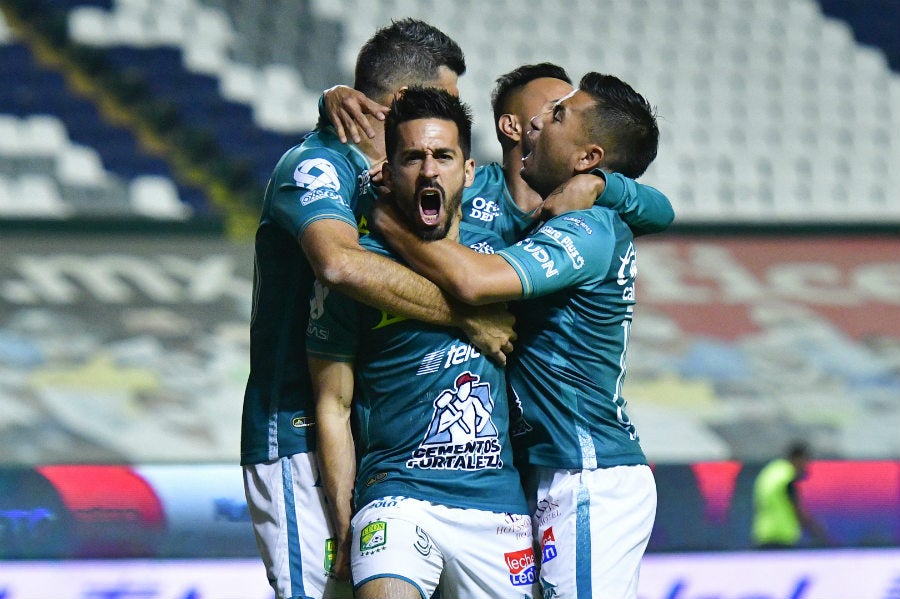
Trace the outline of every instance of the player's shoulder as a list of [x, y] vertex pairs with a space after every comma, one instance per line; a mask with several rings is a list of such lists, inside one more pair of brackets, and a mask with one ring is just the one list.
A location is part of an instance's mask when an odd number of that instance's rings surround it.
[[594, 205], [590, 208], [564, 213], [549, 220], [546, 224], [556, 228], [590, 236], [597, 234], [617, 233], [622, 228], [628, 229], [618, 212], [607, 207]]
[[487, 254], [493, 254], [508, 245], [496, 231], [479, 225], [470, 223], [466, 221], [461, 221], [459, 227], [459, 242], [467, 246], [477, 252]]
[[342, 177], [356, 177], [358, 171], [367, 167], [365, 160], [350, 148], [347, 144], [343, 144], [333, 136], [319, 130], [315, 130], [283, 154], [276, 167], [276, 176], [293, 178], [299, 186], [311, 188], [318, 187], [335, 187]]
[[484, 195], [488, 190], [497, 189], [502, 189], [505, 184], [502, 168], [498, 163], [489, 163], [476, 167], [472, 185], [464, 190], [464, 198], [472, 198], [480, 195]]

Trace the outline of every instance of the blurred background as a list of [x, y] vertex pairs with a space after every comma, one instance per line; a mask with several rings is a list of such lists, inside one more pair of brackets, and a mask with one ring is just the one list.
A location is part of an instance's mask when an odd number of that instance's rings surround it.
[[[318, 97], [327, 86], [351, 83], [356, 51], [377, 28], [404, 16], [422, 17], [457, 40], [469, 66], [459, 90], [475, 112], [474, 155], [479, 163], [500, 159], [488, 98], [496, 77], [524, 63], [551, 61], [566, 67], [575, 82], [590, 69], [614, 74], [629, 82], [658, 108], [660, 154], [641, 181], [667, 193], [678, 215], [670, 231], [639, 239], [640, 283], [625, 393], [659, 486], [659, 511], [642, 578], [642, 599], [693, 599], [736, 596], [853, 599], [900, 597], [900, 165], [900, 4], [895, 0], [554, 0], [0, 0], [0, 599], [41, 599], [45, 597], [197, 599], [271, 597], [249, 527], [238, 462], [241, 401], [248, 368], [252, 241], [265, 183], [278, 157], [316, 123]], [[807, 508], [830, 530], [829, 548], [809, 538], [787, 555], [750, 552], [751, 483], [763, 465], [799, 438], [812, 444], [814, 460], [800, 490]]]

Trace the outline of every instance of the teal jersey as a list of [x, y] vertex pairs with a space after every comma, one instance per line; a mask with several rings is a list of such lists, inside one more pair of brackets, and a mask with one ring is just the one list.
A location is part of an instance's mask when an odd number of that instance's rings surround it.
[[508, 245], [515, 243], [523, 237], [526, 232], [534, 226], [535, 221], [531, 214], [523, 211], [517, 206], [508, 189], [501, 164], [490, 163], [476, 168], [473, 184], [464, 190], [462, 205], [462, 214], [463, 222], [468, 222], [494, 232]]
[[513, 421], [513, 433], [527, 450], [529, 464], [560, 469], [587, 469], [620, 465], [647, 464], [634, 426], [627, 416], [622, 390], [625, 374], [626, 351], [632, 322], [636, 270], [635, 251], [632, 232], [614, 211], [596, 206], [591, 209], [571, 212], [554, 218], [520, 243], [497, 252], [513, 267], [522, 282], [524, 302], [517, 305], [517, 347], [506, 369], [514, 400], [523, 413]]
[[[537, 222], [532, 213], [522, 211], [514, 201], [507, 186], [501, 164], [491, 163], [476, 168], [473, 184], [463, 192], [463, 220], [486, 228], [495, 232], [509, 245], [518, 242]], [[593, 173], [604, 177], [606, 181], [605, 191], [595, 200], [595, 205], [610, 208], [618, 213], [636, 235], [655, 233], [666, 229], [673, 221], [675, 216], [671, 204], [666, 196], [653, 187], [641, 184], [618, 173], [606, 173], [598, 170]]]
[[251, 321], [250, 370], [244, 398], [241, 440], [241, 464], [259, 463], [314, 449], [314, 403], [306, 360], [305, 341], [309, 312], [308, 298], [315, 276], [299, 243], [299, 238], [311, 223], [320, 219], [338, 219], [357, 229], [365, 226], [364, 218], [374, 198], [368, 177], [369, 160], [353, 144], [341, 144], [329, 127], [315, 131], [300, 144], [287, 151], [278, 162], [268, 184], [255, 241], [253, 304]]
[[[354, 494], [357, 507], [387, 496], [404, 496], [453, 507], [522, 514], [528, 511], [509, 441], [509, 411], [504, 370], [475, 349], [460, 330], [395, 317], [355, 301], [336, 292], [318, 288], [306, 344], [311, 355], [327, 360], [355, 362], [355, 438], [359, 461]], [[462, 223], [460, 230], [461, 240], [471, 247], [494, 247], [501, 243], [491, 233]], [[379, 237], [367, 236], [360, 241], [368, 249], [393, 257]]]

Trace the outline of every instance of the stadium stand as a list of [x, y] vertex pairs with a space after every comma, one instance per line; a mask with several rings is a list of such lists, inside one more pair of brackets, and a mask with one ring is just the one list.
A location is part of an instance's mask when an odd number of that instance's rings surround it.
[[[252, 213], [240, 242], [252, 236], [262, 186], [278, 156], [316, 122], [316, 98], [325, 86], [350, 81], [355, 52], [368, 35], [394, 17], [417, 16], [436, 24], [460, 42], [470, 63], [460, 91], [476, 112], [476, 158], [483, 162], [500, 156], [489, 118], [489, 92], [497, 75], [523, 63], [550, 60], [566, 66], [573, 78], [595, 68], [623, 76], [658, 106], [663, 138], [659, 157], [642, 180], [665, 191], [676, 205], [677, 227], [750, 225], [779, 233], [812, 224], [834, 226], [849, 235], [870, 230], [859, 225], [900, 226], [900, 77], [896, 72], [898, 9], [893, 2], [860, 3], [764, 0], [571, 0], [562, 11], [556, 2], [534, 0], [526, 12], [518, 1], [382, 0], [361, 5], [350, 0], [273, 0], [263, 3], [238, 0], [44, 0], [43, 5], [63, 12], [68, 38], [89, 49], [137, 92], [164, 108], [157, 113], [189, 131], [182, 144], [218, 160], [190, 165], [189, 172], [206, 168], [222, 190], [253, 180], [243, 208]], [[752, 446], [740, 433], [748, 425], [788, 410], [809, 427], [799, 430], [828, 438], [838, 455], [879, 456], [900, 452], [891, 432], [899, 421], [896, 336], [890, 330], [881, 338], [873, 316], [864, 322], [869, 338], [833, 326], [814, 300], [786, 309], [781, 302], [808, 300], [798, 293], [777, 295], [793, 262], [772, 258], [778, 251], [742, 242], [730, 245], [648, 239], [642, 246], [642, 276], [650, 296], [628, 360], [636, 414], [645, 427], [648, 452], [676, 462], [748, 457], [798, 431], [786, 425]], [[37, 59], [34, 50], [0, 18], [0, 77], [13, 83], [0, 88], [0, 219], [136, 216], [190, 221], [206, 211], [222, 209], [213, 186], [201, 193], [186, 184], [172, 154], [146, 155], [133, 127], [111, 126], [102, 103], [73, 92], [69, 80]], [[816, 272], [825, 283], [840, 275], [864, 307], [891, 311], [890, 284], [877, 285], [881, 264], [856, 264], [868, 250], [821, 241], [785, 246], [795, 253], [808, 246], [824, 257]], [[651, 297], [656, 283], [681, 270], [717, 274], [724, 289], [708, 313], [698, 317], [670, 296]], [[206, 342], [212, 345], [216, 320], [242, 332], [249, 292], [237, 309], [210, 312]], [[758, 329], [724, 338], [694, 325], [709, 320], [727, 329], [730, 320], [754, 320]], [[154, 245], [147, 272], [183, 272], [184, 264]], [[220, 397], [239, 398], [243, 376], [234, 375]], [[859, 414], [840, 413], [847, 396], [858, 398]], [[750, 296], [739, 319], [732, 311], [742, 292]], [[236, 343], [228, 363], [241, 363], [244, 347]], [[166, 343], [136, 344], [159, 361], [154, 349]], [[893, 245], [872, 246], [892, 260]], [[189, 397], [191, 384], [172, 394]], [[864, 43], [894, 43], [885, 50]], [[754, 285], [771, 285], [753, 296]], [[776, 389], [771, 380], [792, 382]]]

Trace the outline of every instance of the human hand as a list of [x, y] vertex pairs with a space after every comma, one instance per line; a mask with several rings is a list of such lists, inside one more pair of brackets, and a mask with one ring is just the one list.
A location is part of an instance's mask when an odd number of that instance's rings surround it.
[[513, 350], [513, 342], [518, 338], [514, 330], [515, 318], [502, 303], [477, 306], [460, 306], [458, 310], [462, 313], [460, 325], [472, 344], [476, 346], [483, 354], [502, 366], [506, 365], [507, 357]]
[[384, 106], [370, 99], [362, 93], [350, 87], [342, 85], [337, 85], [324, 91], [324, 107], [330, 121], [335, 128], [336, 134], [343, 143], [347, 142], [347, 131], [354, 143], [360, 143], [361, 139], [359, 129], [361, 128], [368, 138], [373, 138], [377, 135], [365, 115], [371, 115], [383, 121], [389, 111], [389, 107]]
[[555, 189], [545, 200], [541, 209], [541, 220], [545, 221], [551, 218], [570, 211], [590, 208], [605, 189], [606, 183], [603, 177], [586, 173], [576, 175]]

